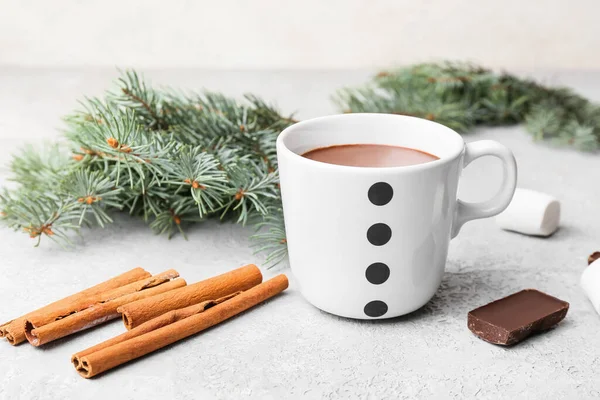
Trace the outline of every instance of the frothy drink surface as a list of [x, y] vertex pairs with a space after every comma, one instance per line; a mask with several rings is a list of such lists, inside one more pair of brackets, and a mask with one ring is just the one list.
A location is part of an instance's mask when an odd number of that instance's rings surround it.
[[367, 167], [392, 167], [405, 166], [425, 163], [437, 160], [439, 158], [431, 154], [414, 149], [403, 147], [390, 145], [368, 144], [350, 144], [346, 145], [338, 145], [314, 149], [302, 154], [303, 157], [321, 162], [346, 166]]

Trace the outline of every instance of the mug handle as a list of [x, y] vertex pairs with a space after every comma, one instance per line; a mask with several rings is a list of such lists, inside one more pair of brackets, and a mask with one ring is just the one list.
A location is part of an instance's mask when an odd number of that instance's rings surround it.
[[500, 188], [497, 194], [491, 199], [478, 203], [470, 203], [458, 200], [452, 230], [452, 238], [456, 237], [463, 225], [467, 222], [476, 219], [491, 217], [496, 215], [505, 210], [511, 201], [516, 188], [517, 174], [517, 168], [515, 159], [513, 153], [505, 146], [495, 141], [489, 140], [482, 140], [466, 144], [463, 162], [463, 168], [465, 168], [473, 161], [484, 156], [493, 156], [498, 158], [502, 161], [503, 175], [503, 180]]

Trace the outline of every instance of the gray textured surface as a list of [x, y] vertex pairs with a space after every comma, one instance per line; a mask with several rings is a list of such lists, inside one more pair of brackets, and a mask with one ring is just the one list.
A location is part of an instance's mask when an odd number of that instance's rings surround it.
[[[38, 349], [25, 345], [14, 347], [0, 341], [0, 399], [141, 398], [319, 398], [525, 398], [580, 399], [600, 396], [599, 318], [579, 288], [578, 280], [588, 254], [600, 247], [600, 157], [533, 144], [521, 128], [482, 129], [465, 139], [496, 139], [513, 149], [520, 167], [519, 185], [559, 196], [563, 207], [563, 228], [549, 239], [532, 238], [499, 230], [491, 219], [468, 223], [451, 245], [446, 276], [438, 293], [428, 305], [409, 316], [381, 322], [350, 321], [325, 314], [307, 304], [293, 286], [284, 295], [215, 328], [94, 379], [80, 379], [68, 361], [71, 354], [123, 332], [121, 322], [114, 322]], [[229, 224], [206, 223], [192, 230], [188, 243], [179, 237], [170, 241], [152, 235], [143, 224], [123, 217], [111, 229], [85, 231], [83, 241], [71, 252], [46, 243], [35, 250], [26, 235], [0, 229], [0, 320], [6, 320], [137, 265], [156, 272], [172, 267], [178, 269], [189, 283], [249, 262], [262, 262], [248, 247], [248, 230]], [[0, 68], [0, 163], [4, 164], [22, 142], [56, 137], [61, 116], [72, 109], [80, 96], [97, 94], [116, 76], [112, 70], [24, 70]], [[299, 119], [335, 112], [327, 98], [338, 86], [360, 83], [369, 75], [363, 72], [214, 72], [189, 70], [148, 72], [155, 82], [190, 88], [206, 87], [236, 95], [251, 90], [277, 102], [285, 112], [297, 110]], [[558, 328], [508, 349], [488, 344], [471, 335], [465, 324], [468, 310], [528, 286], [537, 288], [572, 303], [567, 318]], [[465, 171], [461, 188], [463, 199], [480, 200], [494, 193], [500, 177], [500, 166], [492, 160], [478, 160]], [[600, 100], [600, 73], [542, 74], [548, 82], [572, 85], [585, 94]], [[6, 170], [0, 170], [0, 184], [6, 177]]]

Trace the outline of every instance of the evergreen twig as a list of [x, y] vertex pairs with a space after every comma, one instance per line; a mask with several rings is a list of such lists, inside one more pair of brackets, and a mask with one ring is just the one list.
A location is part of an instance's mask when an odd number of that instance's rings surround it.
[[345, 112], [383, 112], [414, 116], [435, 121], [461, 132], [466, 132], [478, 125], [501, 125], [523, 123], [536, 140], [550, 139], [556, 143], [573, 146], [580, 150], [593, 151], [600, 147], [600, 107], [567, 88], [552, 88], [509, 74], [498, 74], [478, 66], [464, 63], [443, 62], [421, 64], [390, 71], [381, 71], [364, 87], [339, 90], [334, 99]]
[[[112, 222], [110, 211], [124, 209], [133, 215], [142, 217], [154, 231], [171, 237], [178, 232], [185, 236], [185, 226], [212, 217], [234, 220], [242, 224], [252, 223], [268, 232], [272, 221], [268, 219], [270, 206], [280, 206], [275, 141], [279, 131], [293, 123], [293, 119], [281, 115], [277, 109], [254, 96], [248, 95], [244, 104], [217, 93], [181, 94], [170, 89], [158, 90], [149, 86], [134, 71], [125, 71], [117, 83], [117, 88], [108, 92], [103, 99], [85, 99], [81, 110], [66, 118], [68, 146], [47, 145], [39, 149], [27, 145], [12, 161], [10, 178], [19, 184], [16, 190], [2, 192], [0, 196], [0, 222], [14, 229], [26, 232], [38, 243], [43, 236], [70, 246], [68, 231], [78, 231], [82, 225], [105, 225]], [[278, 261], [286, 250], [285, 243], [273, 237], [270, 249], [276, 252]]]
[[[267, 262], [274, 265], [286, 257], [287, 246], [278, 181], [275, 140], [279, 132], [296, 121], [292, 116], [283, 116], [275, 107], [252, 95], [247, 95], [243, 104], [217, 93], [182, 94], [171, 89], [158, 90], [149, 86], [134, 71], [125, 71], [117, 83], [117, 87], [101, 99], [86, 99], [81, 110], [66, 118], [68, 147], [64, 149], [57, 144], [47, 144], [38, 149], [28, 145], [12, 159], [10, 179], [18, 183], [16, 190], [3, 190], [0, 195], [0, 222], [16, 230], [24, 231], [38, 243], [43, 236], [64, 245], [70, 245], [69, 231], [78, 231], [82, 225], [104, 225], [112, 222], [111, 210], [123, 210], [140, 217], [157, 233], [171, 237], [178, 232], [185, 236], [185, 226], [213, 216], [256, 225], [256, 250], [268, 252]], [[420, 117], [441, 123], [461, 132], [466, 132], [478, 125], [497, 125], [523, 123], [536, 140], [546, 140], [588, 151], [600, 148], [600, 107], [567, 88], [552, 88], [508, 74], [498, 74], [474, 65], [458, 63], [418, 64], [417, 65], [379, 74], [364, 87], [340, 90], [334, 98], [344, 112], [383, 112]]]

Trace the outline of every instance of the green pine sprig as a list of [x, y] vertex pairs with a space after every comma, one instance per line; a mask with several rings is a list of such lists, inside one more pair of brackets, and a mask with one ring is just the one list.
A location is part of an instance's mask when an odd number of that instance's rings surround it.
[[571, 146], [584, 151], [595, 151], [600, 145], [600, 106], [566, 88], [553, 88], [544, 86], [533, 81], [505, 73], [499, 74], [487, 69], [467, 63], [445, 62], [420, 64], [391, 71], [382, 71], [363, 87], [341, 89], [333, 99], [345, 112], [382, 112], [414, 116], [435, 121], [463, 133], [479, 125], [502, 125], [522, 123], [535, 140], [548, 140], [562, 145]]
[[[251, 223], [268, 232], [270, 226], [269, 209], [280, 206], [275, 141], [279, 131], [295, 122], [291, 117], [282, 116], [278, 110], [255, 96], [248, 95], [242, 103], [215, 92], [183, 94], [167, 88], [161, 90], [151, 87], [135, 72], [125, 71], [115, 85], [103, 98], [84, 99], [80, 110], [65, 118], [67, 145], [50, 144], [37, 148], [28, 145], [12, 161], [10, 179], [19, 184], [16, 190], [4, 190], [0, 196], [0, 222], [14, 229], [23, 231], [39, 242], [43, 236], [65, 245], [72, 245], [69, 233], [85, 225], [103, 227], [112, 222], [111, 211], [123, 210], [142, 218], [154, 232], [171, 236], [179, 232], [185, 237], [185, 227], [208, 218], [230, 219], [242, 224]], [[285, 254], [286, 246], [280, 239], [273, 239], [278, 255]]]

